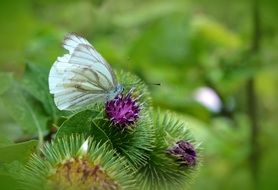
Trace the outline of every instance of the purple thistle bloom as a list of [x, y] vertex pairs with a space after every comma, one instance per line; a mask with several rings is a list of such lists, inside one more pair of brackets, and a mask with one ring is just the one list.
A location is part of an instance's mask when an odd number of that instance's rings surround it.
[[188, 142], [183, 140], [181, 140], [177, 142], [175, 146], [168, 150], [168, 154], [169, 153], [172, 155], [177, 156], [182, 163], [188, 166], [192, 166], [196, 165], [196, 161], [197, 157], [196, 151], [191, 143]]
[[122, 126], [128, 126], [135, 123], [139, 116], [140, 108], [136, 101], [136, 100], [131, 97], [131, 93], [129, 93], [125, 96], [123, 95], [119, 95], [112, 100], [111, 100], [106, 103], [106, 107], [105, 109], [107, 116], [114, 124]]

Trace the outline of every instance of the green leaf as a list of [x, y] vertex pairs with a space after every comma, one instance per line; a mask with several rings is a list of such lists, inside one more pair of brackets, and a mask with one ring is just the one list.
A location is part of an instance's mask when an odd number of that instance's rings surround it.
[[0, 174], [0, 187], [4, 189], [18, 189], [21, 185], [15, 178], [9, 175], [5, 174]]
[[31, 64], [30, 63], [26, 65], [26, 69], [22, 82], [24, 89], [41, 102], [46, 112], [55, 119], [57, 115], [61, 115], [61, 113], [57, 108], [54, 103], [53, 97], [51, 95], [49, 91], [48, 84], [48, 76], [49, 70], [41, 67], [37, 65]]
[[[86, 137], [93, 135], [97, 141], [102, 141], [103, 143], [107, 141], [110, 143], [111, 147], [113, 147], [113, 145], [110, 140], [105, 131], [96, 123], [96, 119], [103, 115], [99, 111], [93, 110], [84, 110], [74, 115], [64, 122], [59, 129], [56, 134], [56, 139], [60, 137], [62, 137], [66, 135], [77, 134], [81, 134], [85, 136]], [[106, 124], [107, 124], [107, 121], [102, 121]]]
[[7, 145], [12, 143], [11, 140], [4, 135], [1, 135], [0, 133], [0, 146]]
[[14, 83], [8, 90], [1, 95], [0, 96], [0, 102], [3, 106], [6, 112], [10, 114], [10, 115], [22, 128], [26, 133], [39, 136], [40, 142], [42, 142], [43, 138], [43, 134], [46, 130], [47, 124], [47, 120], [48, 118], [43, 111], [42, 108], [41, 104], [38, 102], [22, 89], [18, 84]]
[[22, 185], [19, 181], [20, 175], [22, 171], [24, 168], [24, 163], [21, 162], [16, 160], [9, 163], [0, 164], [0, 187], [4, 188], [5, 189], [21, 189]]
[[12, 81], [13, 79], [11, 74], [5, 73], [0, 73], [0, 87], [1, 85], [0, 91], [0, 95], [6, 91], [12, 83]]
[[150, 2], [144, 6], [137, 7], [132, 11], [127, 11], [129, 12], [123, 14], [119, 14], [114, 17], [113, 18], [114, 23], [119, 26], [124, 27], [132, 27], [144, 24], [148, 22], [153, 21], [160, 18], [166, 17], [171, 14], [180, 12], [184, 12], [186, 6], [184, 2], [170, 1], [166, 1], [168, 2], [161, 2], [159, 3], [155, 2]]
[[66, 135], [70, 135], [74, 133], [87, 135], [88, 136], [91, 132], [92, 128], [91, 127], [92, 120], [99, 115], [99, 113], [95, 111], [91, 110], [84, 110], [74, 115], [64, 122], [60, 127], [56, 134], [56, 138], [58, 138]]
[[27, 142], [26, 142], [9, 145], [0, 147], [0, 162], [3, 163], [10, 163], [14, 161], [19, 161], [23, 163], [25, 163], [29, 158], [31, 154], [31, 153], [35, 152], [38, 142], [37, 140], [31, 140]]

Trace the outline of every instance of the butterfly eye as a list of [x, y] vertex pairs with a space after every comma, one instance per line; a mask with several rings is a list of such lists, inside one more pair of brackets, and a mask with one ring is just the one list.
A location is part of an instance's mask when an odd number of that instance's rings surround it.
[[119, 89], [122, 93], [124, 91], [124, 87], [123, 86], [119, 86]]
[[116, 92], [119, 92], [120, 93], [124, 91], [124, 87], [122, 85], [118, 85], [116, 88]]

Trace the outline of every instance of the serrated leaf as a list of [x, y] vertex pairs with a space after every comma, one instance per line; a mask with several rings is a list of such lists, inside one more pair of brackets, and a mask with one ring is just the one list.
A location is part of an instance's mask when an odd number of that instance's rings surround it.
[[0, 162], [3, 163], [10, 163], [14, 161], [18, 161], [24, 163], [28, 160], [31, 154], [35, 151], [38, 144], [38, 141], [36, 140], [31, 140], [26, 142], [9, 145], [0, 147]]

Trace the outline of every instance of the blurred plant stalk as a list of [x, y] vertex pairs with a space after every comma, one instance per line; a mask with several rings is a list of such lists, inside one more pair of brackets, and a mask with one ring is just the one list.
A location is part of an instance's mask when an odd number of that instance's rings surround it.
[[[250, 120], [251, 126], [251, 139], [250, 137], [251, 143], [250, 166], [253, 177], [254, 183], [254, 189], [258, 188], [257, 184], [258, 182], [258, 171], [260, 163], [260, 158], [261, 152], [260, 154], [259, 136], [260, 128], [259, 124], [258, 107], [258, 99], [256, 94], [255, 85], [255, 76], [251, 76], [247, 81], [246, 90], [247, 90], [248, 110], [248, 115]], [[251, 57], [258, 55], [260, 51], [261, 41], [261, 24], [260, 15], [259, 4], [259, 0], [253, 0], [252, 3], [253, 3], [252, 8], [253, 33], [253, 37], [251, 43]]]

